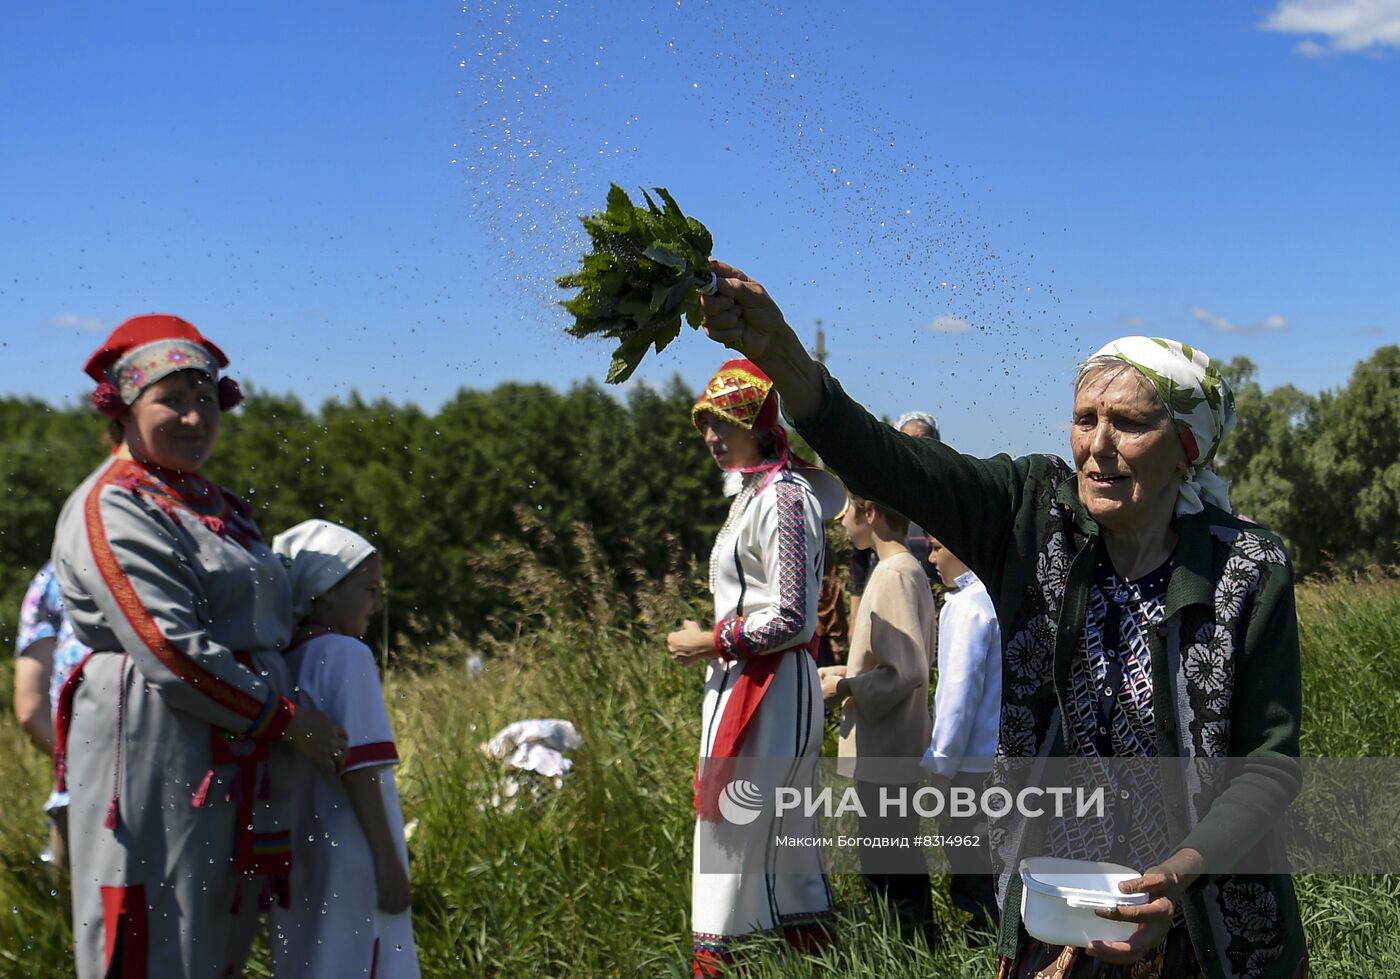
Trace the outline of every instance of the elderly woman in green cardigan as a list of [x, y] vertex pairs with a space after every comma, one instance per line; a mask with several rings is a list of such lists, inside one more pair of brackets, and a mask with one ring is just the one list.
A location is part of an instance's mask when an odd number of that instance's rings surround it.
[[1099, 913], [1138, 925], [1130, 940], [1060, 949], [1034, 942], [1020, 927], [1016, 854], [1065, 853], [1064, 827], [1003, 820], [991, 833], [1002, 908], [1000, 977], [1208, 976], [1212, 979], [1274, 979], [1307, 975], [1307, 953], [1291, 877], [1233, 871], [1283, 865], [1277, 822], [1300, 788], [1299, 741], [1301, 682], [1292, 570], [1277, 537], [1231, 512], [1226, 485], [1209, 466], [1235, 420], [1232, 395], [1205, 353], [1174, 341], [1131, 336], [1111, 343], [1086, 362], [1075, 381], [1071, 436], [1073, 467], [1053, 455], [972, 459], [934, 440], [904, 436], [876, 420], [810, 357], [764, 288], [735, 268], [716, 261], [718, 293], [704, 300], [705, 328], [712, 339], [742, 351], [772, 377], [795, 427], [854, 493], [882, 501], [925, 527], [977, 572], [995, 601], [1003, 639], [1003, 698], [998, 758], [1180, 758], [1183, 776], [1145, 802], [1114, 811], [1130, 831], [1109, 838], [1144, 870], [1122, 890], [1149, 894], [1149, 902]]

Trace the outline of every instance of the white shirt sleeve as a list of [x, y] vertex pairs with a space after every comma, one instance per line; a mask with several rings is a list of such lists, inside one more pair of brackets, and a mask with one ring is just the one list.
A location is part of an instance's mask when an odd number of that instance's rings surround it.
[[347, 731], [349, 748], [342, 773], [373, 766], [398, 764], [398, 758], [373, 652], [362, 642], [349, 636], [334, 634], [311, 640], [307, 645], [297, 679], [303, 696], [310, 705], [326, 712]]
[[729, 660], [786, 651], [810, 640], [815, 632], [816, 593], [819, 586], [823, 538], [817, 504], [803, 484], [790, 480], [778, 480], [753, 501], [754, 535], [762, 560], [762, 585], [753, 596], [753, 604], [742, 619], [729, 617], [715, 625], [715, 650]]
[[921, 765], [937, 774], [951, 778], [960, 770], [977, 717], [976, 713], [983, 697], [990, 657], [999, 655], [999, 633], [995, 617], [970, 595], [960, 596], [952, 594], [945, 602], [940, 618], [938, 644], [938, 678], [935, 696], [933, 736]]

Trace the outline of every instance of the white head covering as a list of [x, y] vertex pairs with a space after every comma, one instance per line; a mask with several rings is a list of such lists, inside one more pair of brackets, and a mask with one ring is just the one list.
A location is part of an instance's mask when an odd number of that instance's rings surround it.
[[1203, 511], [1203, 500], [1229, 512], [1234, 512], [1228, 497], [1229, 484], [1211, 467], [1220, 443], [1236, 424], [1233, 393], [1207, 354], [1200, 350], [1174, 340], [1135, 336], [1112, 340], [1084, 363], [1079, 374], [1106, 363], [1124, 362], [1135, 368], [1156, 390], [1173, 419], [1190, 467], [1180, 486], [1174, 513], [1180, 516]]
[[941, 440], [939, 425], [935, 417], [929, 413], [917, 410], [905, 411], [899, 416], [894, 425], [897, 430], [901, 430], [911, 422], [920, 422], [931, 430], [933, 438]]
[[324, 594], [346, 577], [376, 550], [370, 542], [350, 529], [321, 519], [311, 519], [298, 524], [275, 537], [272, 545], [287, 570], [292, 586], [294, 614], [298, 621], [307, 614], [314, 599]]

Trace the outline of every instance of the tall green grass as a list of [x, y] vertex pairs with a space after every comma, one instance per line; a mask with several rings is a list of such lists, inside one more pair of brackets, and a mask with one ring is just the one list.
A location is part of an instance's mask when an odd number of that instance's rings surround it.
[[[455, 639], [406, 659], [416, 666], [395, 671], [384, 684], [404, 762], [398, 773], [406, 817], [418, 823], [411, 841], [415, 928], [426, 977], [686, 976], [692, 827], [691, 779], [697, 744], [702, 672], [675, 667], [665, 656], [664, 633], [704, 610], [694, 569], [679, 569], [638, 608], [622, 601], [583, 534], [576, 543], [587, 557], [580, 572], [568, 578], [542, 569], [523, 547], [504, 548], [481, 574], [514, 591], [535, 614], [507, 639], [490, 644], [485, 673], [469, 677], [465, 662], [471, 644]], [[1306, 687], [1305, 754], [1400, 756], [1400, 582], [1382, 577], [1308, 585], [1299, 590]], [[0, 912], [0, 976], [71, 975], [59, 884], [35, 857], [46, 839], [39, 808], [49, 785], [49, 771], [7, 716], [0, 725]], [[757, 944], [733, 972], [754, 979], [827, 975], [988, 977], [996, 974], [993, 952], [963, 946], [945, 891], [935, 890], [936, 916], [950, 938], [936, 949], [905, 939], [866, 899], [858, 878], [841, 876], [834, 881], [841, 914], [839, 945], [815, 956]], [[1298, 877], [1315, 976], [1400, 974], [1400, 876]], [[506, 774], [479, 749], [501, 726], [526, 717], [561, 717], [573, 721], [586, 741], [562, 787], [506, 812], [490, 805]], [[267, 975], [260, 957], [251, 974]]]

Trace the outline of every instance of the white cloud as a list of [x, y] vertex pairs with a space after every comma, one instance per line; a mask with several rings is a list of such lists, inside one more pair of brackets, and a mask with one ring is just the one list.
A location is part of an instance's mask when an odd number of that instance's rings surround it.
[[1132, 329], [1138, 329], [1147, 327], [1150, 325], [1147, 320], [1133, 314], [1125, 313], [1118, 316], [1118, 324], [1121, 328]]
[[1303, 40], [1294, 48], [1297, 53], [1310, 57], [1319, 57], [1331, 54], [1359, 52], [1378, 47], [1400, 48], [1400, 0], [1279, 0], [1260, 26], [1265, 30], [1288, 34], [1321, 36], [1322, 43], [1310, 37]]
[[1258, 322], [1246, 325], [1241, 325], [1217, 315], [1202, 307], [1194, 305], [1188, 308], [1189, 315], [1216, 332], [1240, 335], [1253, 335], [1281, 331], [1287, 329], [1289, 325], [1286, 319], [1277, 313], [1266, 316]]
[[71, 329], [93, 332], [104, 330], [104, 324], [96, 318], [70, 312], [57, 315], [49, 319], [49, 325], [56, 328]]
[[952, 333], [965, 333], [971, 329], [971, 324], [964, 319], [945, 313], [938, 316], [925, 328], [931, 332]]

